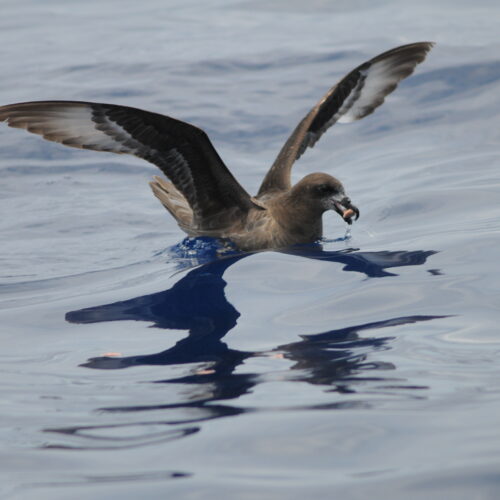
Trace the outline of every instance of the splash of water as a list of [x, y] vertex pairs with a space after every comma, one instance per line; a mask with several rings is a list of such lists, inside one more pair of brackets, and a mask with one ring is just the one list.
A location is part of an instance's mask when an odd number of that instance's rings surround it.
[[241, 253], [235, 245], [230, 240], [205, 237], [186, 237], [185, 239], [167, 250], [169, 258], [175, 260], [179, 269], [184, 269], [198, 266], [222, 258], [234, 255]]

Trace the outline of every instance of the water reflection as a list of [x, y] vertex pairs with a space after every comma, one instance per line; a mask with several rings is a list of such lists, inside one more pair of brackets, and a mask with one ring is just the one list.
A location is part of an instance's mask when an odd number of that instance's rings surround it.
[[[372, 376], [359, 376], [382, 370], [394, 370], [391, 364], [366, 360], [369, 353], [389, 348], [389, 342], [393, 338], [366, 334], [379, 329], [432, 320], [442, 316], [403, 316], [302, 336], [299, 341], [277, 347], [270, 352], [248, 352], [229, 348], [222, 339], [236, 324], [240, 314], [226, 298], [223, 274], [232, 265], [248, 255], [236, 255], [213, 261], [191, 270], [168, 290], [123, 301], [70, 312], [66, 316], [67, 321], [74, 323], [92, 323], [125, 320], [150, 321], [156, 328], [188, 330], [188, 335], [167, 350], [154, 354], [120, 357], [99, 357], [90, 359], [81, 366], [97, 369], [120, 369], [140, 365], [167, 365], [208, 362], [208, 367], [179, 378], [156, 381], [162, 383], [211, 385], [206, 395], [180, 405], [198, 407], [204, 403], [238, 398], [257, 384], [266, 375], [234, 373], [237, 367], [252, 356], [278, 356], [295, 362], [284, 378], [329, 386], [329, 390], [343, 393], [356, 391], [356, 386], [364, 380], [377, 380]], [[290, 252], [305, 257], [343, 264], [343, 270], [362, 273], [369, 277], [384, 277], [396, 275], [386, 269], [424, 264], [433, 251], [360, 252], [353, 249], [335, 252], [323, 250], [317, 247], [302, 247]], [[203, 418], [211, 418], [234, 412], [234, 408], [221, 407], [219, 412], [212, 402], [211, 411], [215, 414], [207, 416], [204, 412]], [[108, 409], [114, 411], [139, 411], [153, 407], [134, 407]], [[153, 409], [178, 407], [178, 405], [167, 405], [155, 405]]]
[[[126, 449], [176, 440], [190, 435], [199, 431], [199, 427], [195, 426], [170, 428], [173, 422], [165, 421], [147, 421], [122, 424], [83, 426], [44, 429], [44, 432], [60, 434], [74, 439], [75, 443], [53, 444], [47, 443], [42, 448], [63, 449], [69, 449], [104, 450], [122, 448]], [[90, 444], [81, 445], [82, 440]]]

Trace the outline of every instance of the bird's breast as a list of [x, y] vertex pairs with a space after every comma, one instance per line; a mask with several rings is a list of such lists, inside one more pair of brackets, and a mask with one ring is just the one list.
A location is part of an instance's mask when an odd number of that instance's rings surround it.
[[271, 209], [261, 210], [250, 211], [245, 222], [237, 232], [227, 236], [234, 241], [240, 249], [249, 251], [270, 248], [282, 248], [297, 244], [311, 243], [322, 237], [322, 229], [321, 218], [313, 221], [297, 221], [293, 214], [288, 217], [284, 217], [281, 213]]

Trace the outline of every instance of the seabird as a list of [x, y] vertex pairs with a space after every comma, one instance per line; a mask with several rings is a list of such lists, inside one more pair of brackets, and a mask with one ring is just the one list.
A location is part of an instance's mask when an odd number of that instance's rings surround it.
[[409, 76], [432, 48], [433, 42], [419, 42], [398, 47], [381, 54], [355, 68], [333, 86], [302, 120], [285, 143], [264, 179], [256, 197], [250, 196], [229, 171], [203, 130], [185, 122], [163, 115], [130, 107], [111, 104], [73, 101], [43, 101], [19, 103], [0, 107], [0, 119], [12, 127], [23, 128], [46, 139], [72, 147], [134, 155], [155, 164], [168, 177], [169, 181], [155, 176], [150, 185], [155, 195], [189, 236], [207, 236], [229, 239], [241, 250], [248, 251], [314, 242], [322, 237], [322, 214], [332, 208], [349, 224], [359, 217], [359, 210], [351, 202], [339, 180], [326, 173], [310, 173], [292, 187], [290, 178], [291, 168], [308, 147], [313, 147], [326, 130], [336, 122], [351, 122], [371, 114], [397, 86], [400, 81]]

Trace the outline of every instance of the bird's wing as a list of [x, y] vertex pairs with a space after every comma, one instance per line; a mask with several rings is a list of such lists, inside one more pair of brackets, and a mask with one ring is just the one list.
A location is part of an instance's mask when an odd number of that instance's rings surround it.
[[290, 188], [290, 177], [291, 167], [307, 148], [313, 146], [328, 128], [337, 122], [351, 122], [362, 118], [370, 114], [384, 102], [385, 97], [395, 89], [400, 81], [410, 75], [418, 64], [422, 62], [434, 44], [430, 42], [420, 42], [398, 47], [383, 53], [355, 68], [328, 91], [325, 95], [297, 126], [282, 148], [260, 187], [259, 195], [274, 191], [286, 190]]
[[0, 121], [4, 121], [11, 127], [23, 128], [44, 138], [72, 147], [134, 155], [157, 165], [184, 196], [193, 210], [196, 221], [203, 226], [203, 221], [229, 209], [246, 212], [253, 205], [248, 194], [228, 170], [204, 131], [187, 123], [163, 115], [124, 106], [86, 102], [60, 101], [42, 101], [14, 104], [0, 107]]

